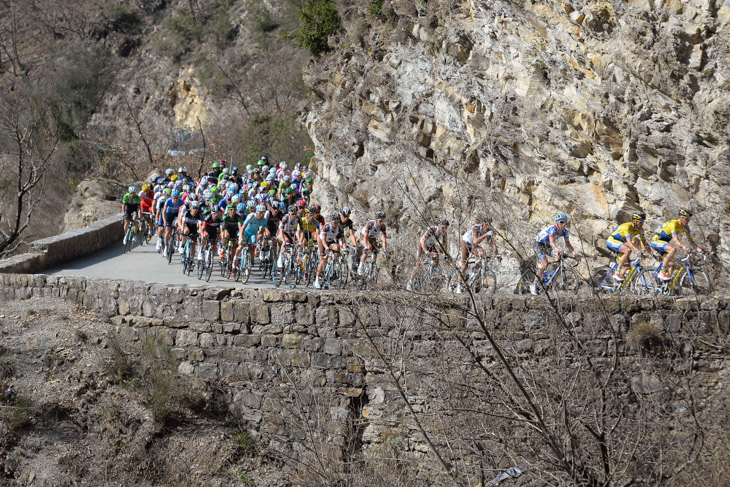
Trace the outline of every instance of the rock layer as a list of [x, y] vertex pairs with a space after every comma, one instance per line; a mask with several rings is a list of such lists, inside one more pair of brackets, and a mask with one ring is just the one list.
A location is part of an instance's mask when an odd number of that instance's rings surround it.
[[608, 232], [638, 208], [648, 213], [648, 233], [675, 216], [678, 206], [690, 206], [697, 214], [692, 223], [693, 234], [722, 261], [730, 257], [728, 242], [728, 126], [730, 111], [728, 56], [730, 5], [722, 2], [564, 2], [421, 2], [414, 0], [384, 1], [379, 17], [371, 14], [370, 4], [341, 10], [344, 32], [329, 41], [334, 51], [310, 63], [305, 81], [320, 98], [306, 120], [317, 154], [311, 165], [321, 177], [315, 196], [324, 204], [351, 204], [359, 220], [384, 207], [402, 236], [412, 241], [417, 231], [439, 215], [447, 215], [464, 226], [483, 210], [494, 215], [497, 228], [520, 250], [527, 249], [539, 228], [549, 224], [557, 210], [573, 215], [572, 232], [579, 234], [585, 254], [603, 253]]

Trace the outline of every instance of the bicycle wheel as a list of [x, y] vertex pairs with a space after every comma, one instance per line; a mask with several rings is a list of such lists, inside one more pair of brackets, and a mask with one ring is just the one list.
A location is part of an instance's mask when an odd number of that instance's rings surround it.
[[449, 277], [446, 285], [446, 289], [448, 292], [455, 293], [460, 282], [459, 278], [461, 271], [458, 269], [454, 269], [451, 273]]
[[187, 242], [186, 247], [186, 273], [189, 277], [195, 265], [195, 261], [192, 256], [192, 248], [189, 242]]
[[313, 284], [314, 279], [316, 270], [318, 264], [318, 260], [315, 260], [314, 256], [310, 254], [307, 258], [306, 262], [304, 280], [304, 284], [306, 288]]
[[428, 291], [434, 293], [440, 292], [443, 288], [445, 280], [442, 272], [440, 268], [434, 266], [431, 270], [428, 282]]
[[480, 274], [480, 278], [475, 282], [476, 286], [474, 290], [475, 293], [493, 294], [496, 292], [497, 286], [497, 280], [496, 275], [491, 269], [485, 269]]
[[131, 252], [132, 237], [133, 239], [132, 225], [130, 224], [125, 235], [125, 239], [123, 247], [123, 253]]
[[205, 282], [209, 282], [212, 274], [213, 266], [213, 257], [215, 252], [214, 248], [210, 247], [205, 255], [205, 261], [204, 265], [205, 269]]
[[171, 235], [168, 241], [167, 246], [167, 258], [168, 264], [170, 264], [172, 260], [172, 254], [173, 256], [175, 246], [174, 241], [174, 237], [175, 236]]
[[189, 246], [186, 244], [183, 249], [183, 253], [182, 251], [181, 256], [182, 270], [183, 274], [187, 274], [188, 264], [187, 260], [187, 256], [189, 251]]
[[527, 269], [522, 273], [514, 291], [515, 294], [523, 295], [530, 294], [530, 286], [534, 283], [535, 271], [532, 269]]
[[657, 287], [653, 275], [653, 270], [649, 269], [644, 269], [630, 281], [630, 289], [633, 294], [643, 295], [657, 294]]
[[248, 248], [244, 248], [242, 257], [241, 258], [242, 262], [241, 281], [244, 285], [247, 283], [250, 277], [252, 264], [251, 261], [251, 255]]
[[334, 283], [337, 289], [343, 289], [347, 282], [347, 265], [341, 260], [339, 259], [335, 261], [333, 270], [334, 274]]
[[279, 287], [282, 282], [284, 274], [284, 269], [288, 263], [288, 259], [285, 259], [281, 268], [276, 265], [277, 261], [275, 260], [275, 264], [273, 265], [271, 273], [272, 281], [275, 287]]
[[577, 293], [580, 282], [576, 271], [568, 267], [563, 267], [562, 269], [558, 269], [552, 278], [549, 284], [551, 290], [556, 293], [559, 292], [568, 292], [573, 294]]
[[365, 284], [365, 289], [369, 291], [373, 290], [377, 285], [378, 276], [379, 270], [377, 264], [373, 263], [367, 268], [364, 278]]
[[680, 286], [684, 292], [697, 294], [698, 295], [706, 295], [712, 292], [711, 282], [707, 273], [703, 269], [698, 269], [691, 271], [691, 278], [689, 268], [682, 277], [680, 281]]

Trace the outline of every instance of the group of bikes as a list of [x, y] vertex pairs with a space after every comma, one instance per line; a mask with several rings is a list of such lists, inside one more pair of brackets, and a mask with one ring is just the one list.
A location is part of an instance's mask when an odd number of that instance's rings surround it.
[[[216, 266], [223, 278], [247, 283], [252, 273], [257, 271], [262, 279], [270, 279], [276, 287], [283, 285], [293, 288], [299, 285], [307, 287], [313, 284], [319, 261], [316, 245], [285, 244], [281, 249], [281, 260], [273, 238], [262, 238], [256, 244], [253, 256], [246, 245], [236, 256], [234, 239], [229, 240], [219, 257], [215, 243], [201, 240], [198, 244], [201, 251], [192, 256], [190, 239], [186, 240], [179, 257], [183, 273], [209, 281]], [[617, 282], [612, 276], [618, 271], [618, 262], [614, 260], [610, 265], [595, 268], [589, 282], [597, 292], [610, 294], [663, 295], [670, 296], [708, 294], [712, 291], [711, 279], [703, 266], [707, 262], [708, 254], [693, 252], [677, 260], [678, 264], [670, 280], [657, 278], [663, 267], [660, 257], [653, 264], [650, 256], [640, 257], [632, 260], [630, 269], [623, 280]], [[490, 267], [490, 256], [483, 252], [471, 258], [466, 272], [462, 277], [460, 269], [454, 268], [447, 277], [439, 265], [437, 257], [428, 255], [411, 282], [411, 292], [445, 292], [454, 293], [460, 284], [477, 294], [495, 293], [498, 289], [497, 275]], [[348, 251], [337, 252], [328, 249], [325, 253], [325, 261], [321, 275], [323, 289], [340, 289], [371, 290], [377, 285], [379, 271], [373, 253], [367, 253], [364, 273], [351, 272], [347, 261]], [[543, 293], [577, 293], [583, 282], [576, 269], [580, 262], [574, 257], [562, 254], [550, 263], [546, 272], [538, 278]], [[147, 218], [138, 219], [138, 225], [129, 225], [124, 246], [124, 252], [130, 251], [135, 243], [139, 245], [149, 242], [156, 229], [149, 227]], [[536, 267], [532, 265], [523, 269], [514, 290], [515, 294], [528, 294], [535, 279]], [[166, 259], [171, 262], [180, 245], [180, 237], [175, 228], [167, 246]], [[404, 282], [412, 275], [412, 267], [403, 272]], [[359, 256], [352, 255], [354, 261], [359, 262]]]
[[[301, 285], [308, 287], [313, 284], [319, 263], [319, 257], [316, 245], [312, 241], [308, 244], [286, 244], [279, 250], [273, 237], [263, 237], [257, 240], [254, 251], [250, 253], [248, 245], [243, 245], [239, 253], [235, 251], [237, 239], [228, 239], [221, 253], [217, 247], [220, 243], [210, 241], [201, 237], [197, 244], [197, 250], [193, 256], [191, 240], [186, 238], [183, 244], [177, 227], [173, 227], [169, 240], [158, 250], [171, 264], [176, 253], [182, 266], [182, 272], [188, 276], [195, 274], [199, 280], [209, 281], [216, 267], [221, 277], [246, 284], [254, 272], [265, 280], [271, 279], [274, 286], [278, 287], [282, 284], [291, 288]], [[378, 268], [373, 253], [363, 249], [358, 250], [366, 252], [365, 271], [362, 275], [350, 270], [347, 260], [350, 251], [335, 251], [327, 249], [324, 256], [325, 262], [321, 273], [322, 289], [339, 289], [370, 290], [378, 281]], [[156, 234], [156, 229], [149, 226], [147, 218], [138, 219], [135, 213], [133, 220], [136, 224], [129, 225], [123, 247], [124, 253], [131, 251], [134, 245], [150, 244], [152, 236]], [[352, 259], [360, 259], [353, 255]]]

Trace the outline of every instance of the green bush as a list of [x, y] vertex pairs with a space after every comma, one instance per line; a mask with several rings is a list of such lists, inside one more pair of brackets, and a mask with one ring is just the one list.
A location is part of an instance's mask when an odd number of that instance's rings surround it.
[[382, 11], [384, 0], [372, 0], [369, 10], [370, 14], [384, 21], [385, 17]]
[[298, 43], [300, 47], [307, 48], [312, 54], [316, 55], [329, 50], [328, 41], [329, 36], [341, 31], [341, 21], [334, 0], [306, 0], [304, 6], [300, 11], [299, 17], [301, 26], [298, 36]]

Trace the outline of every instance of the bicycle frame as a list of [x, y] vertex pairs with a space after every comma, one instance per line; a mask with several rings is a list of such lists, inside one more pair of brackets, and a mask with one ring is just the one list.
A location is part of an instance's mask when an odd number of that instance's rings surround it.
[[624, 280], [616, 287], [611, 285], [612, 276], [618, 271], [618, 259], [614, 260], [605, 276], [602, 280], [599, 285], [600, 288], [614, 293], [619, 293], [626, 289], [629, 285], [631, 280], [643, 270], [642, 258], [637, 258], [630, 261], [630, 269]]

